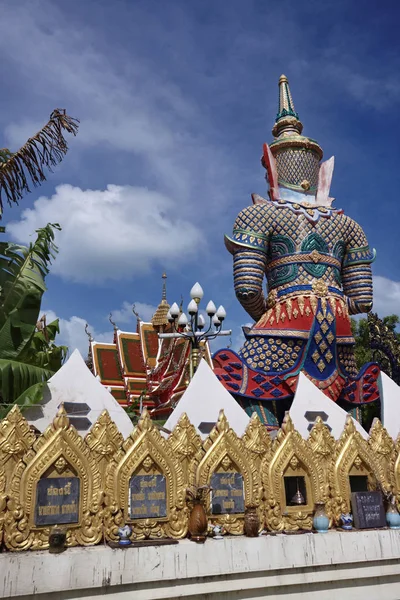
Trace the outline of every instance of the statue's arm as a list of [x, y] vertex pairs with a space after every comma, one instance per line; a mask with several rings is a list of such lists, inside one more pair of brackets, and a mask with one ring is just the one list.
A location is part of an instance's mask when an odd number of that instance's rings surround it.
[[[267, 261], [268, 239], [268, 231], [263, 230], [268, 219], [266, 209], [258, 209], [254, 205], [240, 212], [235, 223], [232, 237], [225, 236], [225, 244], [233, 256], [234, 287], [237, 298], [250, 317], [257, 322], [265, 312], [265, 299], [262, 287]], [[259, 225], [262, 220], [263, 226]], [[265, 218], [260, 219], [261, 215]]]
[[348, 310], [350, 314], [356, 314], [370, 312], [373, 302], [373, 294], [372, 273], [371, 264], [375, 258], [375, 250], [370, 250], [367, 239], [363, 230], [357, 223], [349, 219], [348, 236], [345, 255], [343, 261], [342, 275], [343, 289], [344, 293], [347, 297]]
[[239, 301], [248, 314], [257, 322], [265, 312], [265, 299], [262, 288], [263, 279], [265, 271], [266, 259], [266, 255], [262, 252], [245, 248], [241, 249], [236, 249], [233, 256], [234, 282], [235, 293]]

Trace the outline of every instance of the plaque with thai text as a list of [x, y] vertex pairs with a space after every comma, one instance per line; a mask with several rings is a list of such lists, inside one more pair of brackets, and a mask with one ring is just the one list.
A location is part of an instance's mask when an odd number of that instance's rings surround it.
[[38, 481], [36, 493], [35, 525], [40, 526], [79, 523], [80, 477], [57, 477], [55, 478], [43, 478]]
[[357, 529], [372, 528], [381, 528], [386, 526], [386, 519], [382, 496], [381, 492], [373, 491], [367, 492], [353, 492], [351, 495], [351, 502], [354, 519], [354, 524]]
[[166, 478], [162, 475], [133, 475], [130, 481], [129, 490], [129, 514], [131, 519], [160, 518], [167, 516], [166, 483]]
[[213, 515], [224, 514], [231, 514], [244, 513], [244, 500], [243, 477], [239, 472], [227, 472], [225, 473], [214, 473], [211, 478], [211, 486], [212, 490], [211, 503], [211, 511]]

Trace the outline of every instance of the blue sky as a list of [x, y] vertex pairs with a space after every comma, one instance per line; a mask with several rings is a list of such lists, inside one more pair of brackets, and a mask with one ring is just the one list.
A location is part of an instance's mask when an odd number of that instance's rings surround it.
[[188, 299], [190, 287], [198, 279], [205, 290], [205, 298], [226, 306], [234, 344], [239, 340], [240, 325], [249, 321], [233, 294], [231, 258], [223, 245], [223, 233], [230, 232], [237, 213], [251, 202], [250, 193], [267, 194], [260, 158], [263, 143], [272, 141], [271, 130], [277, 109], [278, 79], [283, 72], [288, 76], [295, 105], [305, 126], [304, 133], [318, 140], [326, 158], [335, 155], [335, 171], [331, 191], [336, 203], [363, 226], [371, 245], [379, 252], [374, 266], [376, 310], [382, 315], [400, 311], [399, 210], [400, 169], [399, 164], [400, 53], [398, 37], [399, 4], [396, 0], [355, 2], [337, 1], [204, 0], [199, 2], [185, 0], [39, 1], [2, 2], [0, 32], [2, 92], [0, 96], [0, 145], [15, 150], [46, 121], [53, 108], [60, 107], [82, 120], [78, 137], [70, 140], [70, 152], [43, 186], [24, 198], [19, 207], [6, 207], [2, 224], [7, 226], [9, 237], [27, 242], [36, 228], [58, 221], [64, 229], [58, 237], [60, 252], [48, 280], [43, 309], [61, 319], [62, 341], [86, 351], [85, 321], [98, 340], [111, 339], [108, 315], [111, 310], [121, 330], [135, 327], [130, 305], [135, 302], [145, 320], [160, 300], [162, 271], [168, 271], [168, 300]]

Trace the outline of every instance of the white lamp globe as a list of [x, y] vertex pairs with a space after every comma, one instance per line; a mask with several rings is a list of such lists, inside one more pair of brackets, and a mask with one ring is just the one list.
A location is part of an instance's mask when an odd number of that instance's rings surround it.
[[170, 308], [169, 312], [173, 318], [176, 318], [179, 314], [180, 310], [179, 307], [175, 301]]
[[198, 311], [198, 306], [195, 300], [193, 299], [192, 299], [189, 304], [188, 307], [188, 311], [189, 315], [193, 315], [197, 313]]
[[197, 281], [192, 288], [190, 292], [190, 295], [192, 299], [200, 301], [203, 298], [204, 294], [203, 290], [201, 286]]
[[217, 309], [216, 308], [215, 304], [210, 300], [207, 305], [206, 307], [206, 311], [209, 316], [211, 317], [215, 315]]
[[188, 323], [188, 319], [185, 313], [182, 313], [179, 317], [178, 321], [178, 325], [185, 327]]
[[220, 319], [218, 320], [223, 321], [226, 317], [226, 312], [223, 306], [221, 305], [220, 305], [216, 313], [216, 316]]
[[217, 315], [214, 315], [212, 319], [212, 321], [215, 327], [217, 327], [221, 325], [221, 321], [219, 319]]

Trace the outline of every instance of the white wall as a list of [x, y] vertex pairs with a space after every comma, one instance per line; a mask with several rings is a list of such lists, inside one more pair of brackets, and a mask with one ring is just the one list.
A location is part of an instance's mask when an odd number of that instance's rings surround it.
[[60, 555], [52, 555], [47, 552], [0, 553], [0, 597], [45, 600], [85, 599], [93, 600], [103, 596], [117, 600], [149, 600], [173, 598], [232, 600], [260, 598], [298, 600], [366, 600], [398, 600], [400, 596], [400, 532], [390, 530], [347, 532], [332, 531], [326, 534], [315, 534], [264, 536], [258, 538], [232, 537], [217, 541], [210, 539], [202, 546], [184, 539], [176, 545], [112, 550], [104, 546], [68, 549]]

